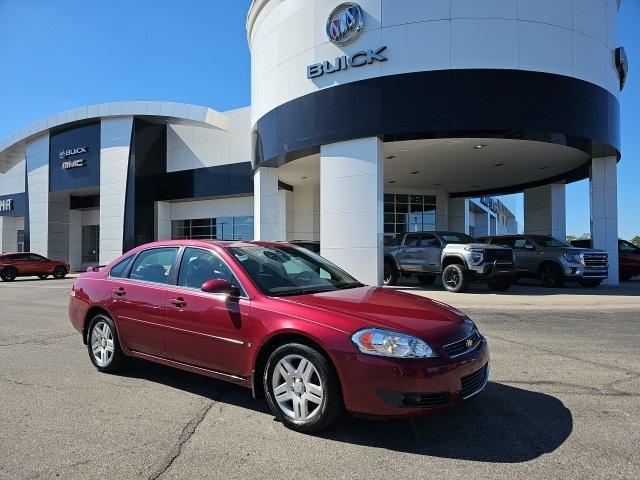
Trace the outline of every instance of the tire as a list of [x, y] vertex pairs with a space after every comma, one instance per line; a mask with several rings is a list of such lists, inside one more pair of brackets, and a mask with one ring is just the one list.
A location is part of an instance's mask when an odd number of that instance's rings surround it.
[[43, 280], [47, 279], [49, 275], [47, 274], [42, 274], [40, 275], [36, 275], [42, 280]]
[[99, 313], [91, 319], [87, 333], [87, 347], [89, 356], [91, 361], [98, 371], [105, 373], [113, 373], [119, 370], [126, 364], [127, 358], [124, 354], [120, 346], [118, 335], [113, 321], [105, 314]]
[[268, 359], [263, 380], [264, 389], [269, 406], [275, 417], [291, 430], [303, 433], [311, 433], [320, 431], [328, 426], [341, 415], [344, 409], [339, 380], [332, 366], [325, 356], [315, 349], [305, 345], [293, 343], [278, 347]]
[[436, 277], [435, 275], [430, 275], [427, 274], [423, 275], [417, 275], [418, 280], [421, 285], [426, 286], [432, 285], [435, 281]]
[[54, 268], [53, 277], [56, 279], [62, 279], [66, 276], [68, 272], [65, 268], [61, 266], [58, 266]]
[[564, 282], [564, 275], [560, 267], [556, 264], [551, 262], [547, 262], [542, 264], [540, 268], [539, 275], [540, 280], [545, 287], [550, 288], [559, 288], [563, 286]]
[[506, 291], [510, 289], [513, 283], [513, 278], [501, 278], [487, 282], [490, 289], [497, 292]]
[[384, 261], [384, 269], [383, 284], [386, 286], [391, 286], [396, 285], [399, 278], [399, 273], [395, 265], [392, 261], [388, 259]]
[[461, 265], [457, 264], [451, 264], [445, 268], [442, 274], [442, 283], [446, 290], [456, 293], [464, 292], [468, 287], [470, 280], [469, 272]]
[[580, 280], [579, 282], [583, 287], [590, 288], [594, 288], [599, 286], [602, 282], [602, 280]]
[[14, 281], [18, 274], [18, 272], [13, 268], [6, 268], [0, 272], [0, 278], [5, 282], [10, 282]]

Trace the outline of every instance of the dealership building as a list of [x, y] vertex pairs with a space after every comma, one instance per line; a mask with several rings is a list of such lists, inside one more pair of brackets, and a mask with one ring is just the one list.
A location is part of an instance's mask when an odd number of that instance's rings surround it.
[[515, 215], [493, 196], [524, 191], [524, 232], [566, 237], [565, 184], [589, 178], [593, 246], [610, 252], [610, 283], [617, 283], [617, 164], [620, 159], [619, 97], [627, 72], [626, 56], [618, 40], [619, 0], [365, 0], [344, 3], [339, 0], [253, 0], [245, 27], [251, 54], [251, 106], [222, 113], [207, 107], [157, 101], [115, 102], [79, 108], [45, 118], [0, 141], [0, 251], [27, 250], [70, 262], [74, 270], [109, 262], [126, 250], [150, 241], [177, 238], [288, 240], [320, 240], [323, 255], [369, 284], [381, 283], [384, 239], [407, 231], [452, 229], [477, 236], [516, 232]]

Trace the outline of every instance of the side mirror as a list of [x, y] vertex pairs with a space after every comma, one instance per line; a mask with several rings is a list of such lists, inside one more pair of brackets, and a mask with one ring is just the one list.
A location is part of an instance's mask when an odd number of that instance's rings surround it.
[[206, 293], [223, 294], [235, 297], [237, 297], [241, 294], [239, 288], [233, 285], [229, 281], [222, 279], [212, 279], [207, 281], [202, 285], [201, 290]]
[[89, 272], [97, 272], [99, 271], [99, 267], [93, 266], [89, 266], [86, 271]]

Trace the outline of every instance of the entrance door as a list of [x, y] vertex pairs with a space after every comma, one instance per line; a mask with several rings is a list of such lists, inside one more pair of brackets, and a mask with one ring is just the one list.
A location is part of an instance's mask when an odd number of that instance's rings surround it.
[[82, 228], [82, 263], [84, 266], [97, 265], [99, 261], [99, 225], [84, 225]]

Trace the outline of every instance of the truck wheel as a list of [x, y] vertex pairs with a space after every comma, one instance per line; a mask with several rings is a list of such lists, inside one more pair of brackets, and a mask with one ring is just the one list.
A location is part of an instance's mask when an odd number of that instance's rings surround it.
[[561, 287], [564, 283], [564, 276], [562, 271], [558, 265], [554, 263], [549, 262], [543, 264], [540, 268], [540, 272], [539, 276], [542, 283], [545, 287], [550, 288], [557, 288]]
[[598, 287], [602, 282], [601, 280], [580, 280], [579, 282], [583, 287], [592, 288]]
[[451, 292], [458, 293], [464, 292], [468, 287], [470, 279], [468, 271], [464, 269], [462, 265], [456, 264], [451, 264], [444, 269], [442, 276], [442, 282], [445, 289]]
[[435, 282], [436, 276], [434, 275], [417, 275], [417, 278], [420, 284], [426, 286], [431, 285]]
[[487, 283], [489, 287], [492, 291], [506, 291], [512, 286], [513, 280], [508, 278], [500, 278], [502, 279], [492, 280]]
[[391, 286], [396, 285], [399, 277], [399, 273], [395, 265], [389, 260], [385, 260], [384, 265], [384, 273], [383, 282], [385, 286]]

